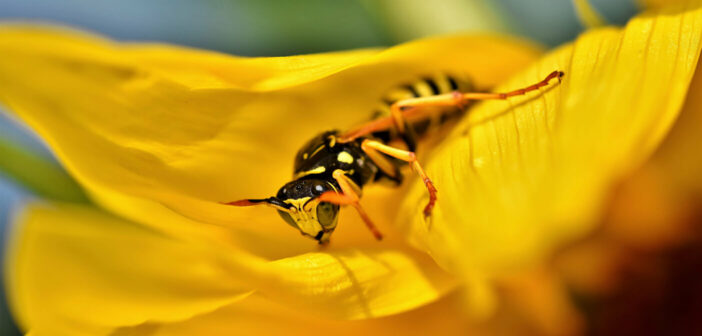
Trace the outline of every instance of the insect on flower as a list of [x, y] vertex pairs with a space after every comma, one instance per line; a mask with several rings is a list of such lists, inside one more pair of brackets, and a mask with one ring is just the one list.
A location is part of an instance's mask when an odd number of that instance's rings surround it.
[[[239, 206], [268, 205], [276, 208], [283, 219], [303, 234], [316, 240], [321, 244], [327, 244], [337, 225], [340, 206], [349, 205], [354, 207], [377, 240], [382, 239], [382, 235], [359, 203], [363, 185], [385, 179], [399, 185], [402, 181], [400, 166], [408, 163], [424, 182], [429, 194], [429, 200], [424, 209], [424, 216], [430, 216], [437, 199], [437, 190], [417, 160], [415, 153], [416, 139], [439, 124], [465, 113], [467, 103], [476, 100], [505, 99], [539, 89], [555, 78], [559, 80], [565, 74], [560, 71], [554, 71], [541, 81], [528, 87], [504, 93], [490, 93], [468, 92], [472, 86], [469, 81], [445, 74], [439, 74], [424, 78], [410, 85], [403, 86], [389, 92], [371, 121], [345, 132], [327, 131], [312, 138], [298, 152], [295, 159], [293, 180], [281, 187], [276, 196], [263, 199], [245, 199], [224, 204]], [[405, 142], [406, 150], [388, 145], [394, 141]]]

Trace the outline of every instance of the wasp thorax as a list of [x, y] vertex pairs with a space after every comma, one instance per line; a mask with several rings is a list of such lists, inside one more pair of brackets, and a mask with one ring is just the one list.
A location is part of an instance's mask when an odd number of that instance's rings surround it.
[[337, 191], [337, 187], [328, 181], [313, 179], [301, 179], [290, 182], [285, 185], [278, 191], [277, 198], [286, 203], [291, 205], [289, 211], [279, 211], [280, 216], [290, 225], [300, 230], [303, 235], [308, 236], [321, 242], [327, 242], [330, 235], [336, 227], [339, 209], [339, 205], [319, 201], [318, 197], [324, 193], [329, 191], [333, 192]]

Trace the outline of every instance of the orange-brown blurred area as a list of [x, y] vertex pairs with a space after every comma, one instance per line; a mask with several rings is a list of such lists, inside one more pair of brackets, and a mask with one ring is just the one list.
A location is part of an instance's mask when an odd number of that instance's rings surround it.
[[553, 261], [553, 265], [567, 285], [572, 299], [587, 326], [587, 334], [604, 335], [696, 335], [702, 333], [702, 197], [702, 163], [699, 146], [702, 135], [702, 70], [698, 67], [682, 112], [670, 133], [650, 160], [631, 175], [624, 178], [613, 190], [599, 228], [591, 235], [565, 248]]

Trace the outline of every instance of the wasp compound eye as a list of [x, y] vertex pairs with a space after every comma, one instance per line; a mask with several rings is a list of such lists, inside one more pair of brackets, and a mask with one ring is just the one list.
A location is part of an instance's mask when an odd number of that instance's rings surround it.
[[334, 226], [339, 210], [339, 205], [334, 204], [327, 202], [321, 202], [317, 207], [317, 218], [320, 224], [324, 227], [329, 227]]

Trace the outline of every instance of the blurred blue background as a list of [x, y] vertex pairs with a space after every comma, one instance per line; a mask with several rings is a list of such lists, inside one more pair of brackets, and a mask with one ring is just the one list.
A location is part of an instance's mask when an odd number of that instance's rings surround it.
[[[429, 35], [467, 31], [482, 32], [495, 32], [522, 36], [548, 46], [554, 46], [572, 39], [584, 29], [577, 16], [572, 0], [444, 0], [437, 2], [418, 0], [299, 0], [295, 1], [273, 0], [207, 0], [197, 1], [175, 0], [131, 0], [109, 1], [67, 0], [0, 0], [0, 20], [49, 22], [89, 30], [118, 40], [133, 41], [160, 41], [248, 56], [274, 56], [318, 52], [375, 46], [386, 46]], [[0, 108], [0, 238], [5, 242], [13, 211], [32, 198], [50, 198], [83, 202], [85, 198], [38, 138]], [[610, 24], [622, 24], [638, 10], [635, 0], [590, 0], [593, 6]], [[20, 335], [7, 311], [4, 291], [0, 290], [0, 335]], [[30, 163], [37, 171], [18, 170], [19, 160]], [[32, 181], [32, 176], [42, 175], [42, 181]], [[45, 189], [48, 180], [55, 188]]]

